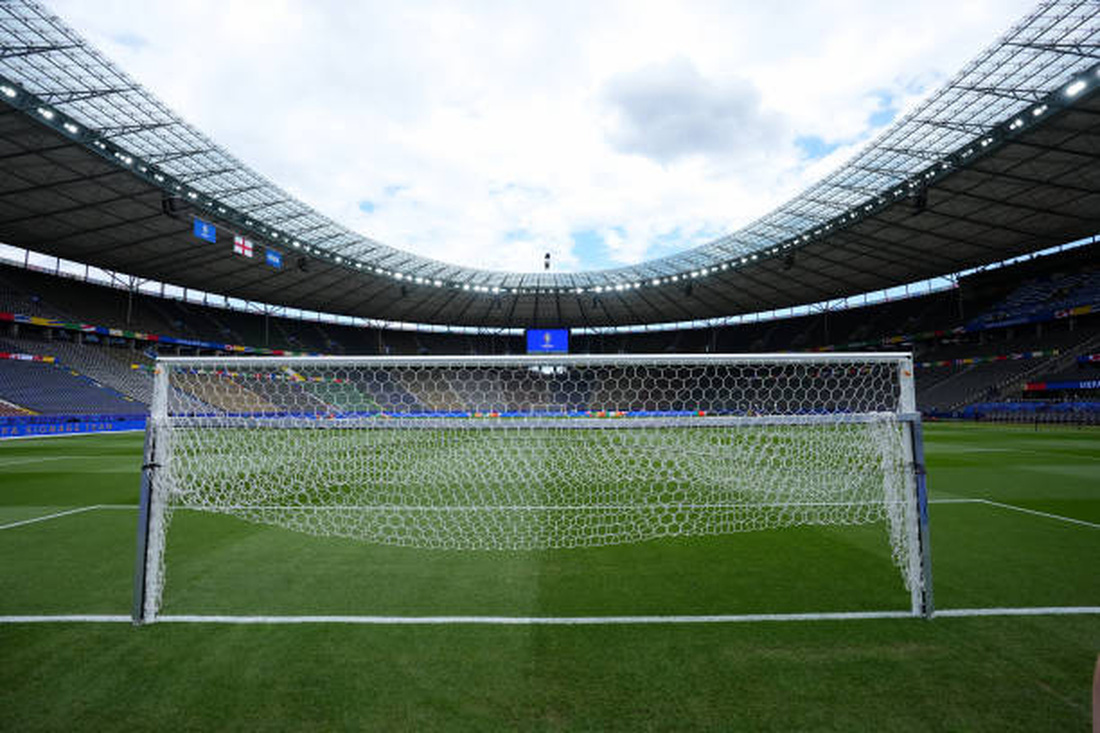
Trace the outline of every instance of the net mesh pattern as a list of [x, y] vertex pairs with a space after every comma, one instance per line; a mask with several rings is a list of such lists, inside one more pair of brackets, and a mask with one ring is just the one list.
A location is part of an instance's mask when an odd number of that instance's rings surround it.
[[163, 563], [163, 537], [173, 510], [184, 508], [219, 513], [311, 534], [417, 548], [514, 551], [585, 547], [796, 526], [885, 523], [895, 560], [910, 587], [913, 582], [912, 507], [899, 411], [900, 391], [898, 361], [819, 363], [805, 360], [593, 363], [541, 360], [442, 362], [251, 360], [244, 363], [229, 360], [161, 363], [165, 409], [155, 422], [160, 466], [155, 489], [164, 509], [152, 530], [161, 535], [159, 561]]

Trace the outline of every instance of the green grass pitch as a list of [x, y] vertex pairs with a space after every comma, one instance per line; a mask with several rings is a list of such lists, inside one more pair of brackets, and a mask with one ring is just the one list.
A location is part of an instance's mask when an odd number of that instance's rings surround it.
[[[1034, 616], [617, 626], [254, 626], [0, 623], [0, 730], [405, 729], [518, 730], [1086, 730], [1090, 722], [1090, 680], [1100, 645], [1100, 615]], [[223, 516], [180, 512], [170, 532], [165, 613], [556, 616], [770, 613], [906, 609], [908, 601], [880, 526], [796, 528], [575, 550], [497, 553], [414, 550], [300, 535]], [[1100, 606], [1100, 431], [933, 424], [926, 426], [936, 604], [941, 609]], [[141, 435], [119, 435], [0, 442], [0, 615], [129, 613]]]

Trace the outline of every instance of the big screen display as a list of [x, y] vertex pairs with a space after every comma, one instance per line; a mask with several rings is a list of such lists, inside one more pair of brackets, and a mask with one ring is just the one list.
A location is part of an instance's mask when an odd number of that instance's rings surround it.
[[528, 329], [526, 333], [528, 354], [563, 354], [568, 353], [569, 330], [565, 329]]

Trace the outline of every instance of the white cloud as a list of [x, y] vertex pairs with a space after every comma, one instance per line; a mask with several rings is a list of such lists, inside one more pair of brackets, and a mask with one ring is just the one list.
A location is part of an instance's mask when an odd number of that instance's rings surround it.
[[622, 152], [639, 154], [666, 165], [693, 154], [717, 159], [768, 155], [786, 138], [781, 115], [761, 109], [760, 93], [750, 81], [738, 77], [717, 81], [704, 78], [687, 58], [678, 57], [668, 62], [617, 75], [606, 81], [603, 94], [616, 117], [607, 137], [612, 147]]
[[[253, 167], [328, 215], [379, 241], [443, 260], [488, 268], [540, 270], [543, 252], [552, 251], [555, 269], [582, 269], [598, 264], [625, 264], [704, 242], [764, 214], [838, 163], [874, 132], [870, 120], [885, 102], [904, 110], [954, 72], [1031, 7], [1031, 0], [929, 0], [921, 6], [872, 0], [808, 0], [784, 3], [656, 2], [479, 3], [199, 0], [179, 2], [53, 0], [55, 10], [155, 94]], [[823, 160], [808, 162], [795, 140], [809, 136], [839, 147]], [[605, 244], [599, 257], [573, 244], [577, 232], [597, 232]]]

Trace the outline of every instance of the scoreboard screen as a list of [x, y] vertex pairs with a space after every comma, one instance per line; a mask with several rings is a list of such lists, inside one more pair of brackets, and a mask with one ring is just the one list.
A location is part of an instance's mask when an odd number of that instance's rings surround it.
[[569, 333], [568, 329], [528, 329], [526, 333], [528, 354], [568, 354]]

